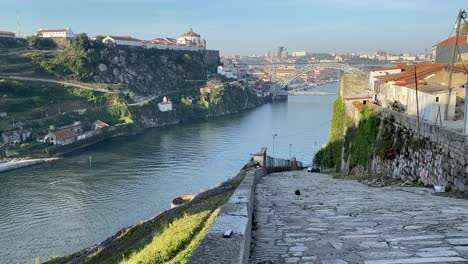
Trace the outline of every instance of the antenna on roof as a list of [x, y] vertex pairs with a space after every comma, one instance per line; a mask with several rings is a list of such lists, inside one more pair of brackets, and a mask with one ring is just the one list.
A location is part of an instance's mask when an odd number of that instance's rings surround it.
[[21, 31], [20, 17], [20, 13], [18, 9], [17, 11], [17, 33], [18, 37], [20, 37]]

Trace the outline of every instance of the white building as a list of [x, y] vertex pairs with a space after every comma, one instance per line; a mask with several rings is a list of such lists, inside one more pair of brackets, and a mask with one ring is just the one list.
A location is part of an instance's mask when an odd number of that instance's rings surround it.
[[239, 77], [239, 69], [235, 67], [235, 65], [230, 62], [232, 61], [228, 60], [224, 60], [223, 62], [223, 66], [218, 66], [217, 69], [217, 73], [231, 79], [238, 79]]
[[177, 43], [179, 44], [193, 46], [199, 46], [205, 48], [206, 48], [206, 41], [203, 39], [201, 39], [201, 36], [193, 31], [191, 27], [190, 30], [177, 39]]
[[292, 51], [292, 56], [295, 57], [304, 57], [308, 55], [306, 51], [294, 51], [293, 53]]
[[67, 27], [66, 29], [40, 29], [36, 32], [36, 36], [40, 36], [44, 38], [59, 38], [74, 39], [75, 37], [75, 35], [71, 29]]
[[[438, 84], [418, 84], [418, 102], [416, 102], [416, 92], [414, 83], [406, 85], [400, 85], [395, 82], [390, 82], [385, 84], [386, 88], [381, 90], [383, 107], [387, 107], [390, 102], [397, 101], [404, 106], [406, 114], [415, 116], [417, 113], [417, 105], [419, 105], [419, 114], [422, 119], [431, 122], [436, 122], [439, 118], [443, 120], [445, 116], [445, 112], [447, 111], [447, 106], [446, 106], [449, 95], [449, 93], [446, 86]], [[450, 99], [447, 116], [451, 120], [455, 115], [456, 96], [451, 96]]]
[[378, 79], [377, 77], [400, 73], [402, 72], [402, 69], [398, 67], [390, 67], [388, 68], [383, 68], [371, 70], [369, 74], [369, 85], [373, 100], [380, 101], [381, 101], [381, 97], [380, 99], [378, 93], [375, 92], [375, 83]]
[[144, 46], [144, 45], [141, 40], [128, 36], [108, 36], [103, 39], [103, 43], [108, 44], [118, 45], [127, 46]]
[[398, 61], [400, 60], [400, 56], [398, 55], [387, 55], [387, 61]]
[[172, 110], [172, 102], [170, 101], [165, 97], [164, 97], [162, 102], [158, 103], [158, 107], [161, 112], [173, 111]]
[[0, 38], [15, 38], [16, 36], [17, 35], [13, 32], [5, 31], [0, 31]]

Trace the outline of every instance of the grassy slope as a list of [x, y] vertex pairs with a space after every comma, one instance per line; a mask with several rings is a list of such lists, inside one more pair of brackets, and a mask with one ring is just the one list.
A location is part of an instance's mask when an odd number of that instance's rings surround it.
[[[221, 206], [227, 201], [245, 175], [246, 171], [241, 171], [241, 178], [218, 187], [224, 191], [212, 194], [196, 201], [191, 202], [181, 210], [174, 214], [157, 220], [152, 220], [134, 225], [128, 228], [116, 239], [107, 247], [84, 259], [79, 263], [164, 263], [168, 262], [173, 263], [185, 263], [192, 252], [196, 249], [208, 230], [210, 226], [215, 219]], [[51, 264], [65, 263], [85, 251], [80, 251], [67, 256], [52, 259], [44, 263]]]

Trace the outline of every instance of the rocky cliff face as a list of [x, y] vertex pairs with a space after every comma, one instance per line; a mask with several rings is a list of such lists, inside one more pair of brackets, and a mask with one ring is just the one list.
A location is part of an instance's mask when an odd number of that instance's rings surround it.
[[206, 75], [208, 70], [213, 68], [219, 59], [219, 53], [215, 51], [179, 51], [169, 50], [147, 49], [140, 47], [110, 47], [99, 50], [95, 66], [94, 73], [90, 81], [101, 83], [118, 83], [127, 84], [131, 90], [139, 94], [148, 95], [160, 95], [176, 89], [178, 83], [185, 80], [206, 80]]

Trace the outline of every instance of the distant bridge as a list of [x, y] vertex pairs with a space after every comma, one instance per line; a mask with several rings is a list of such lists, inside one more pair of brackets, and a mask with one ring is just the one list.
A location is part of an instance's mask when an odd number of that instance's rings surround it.
[[309, 64], [296, 70], [288, 75], [283, 79], [276, 83], [276, 86], [282, 89], [286, 88], [289, 83], [301, 76], [317, 69], [334, 69], [342, 71], [346, 73], [362, 74], [366, 73], [362, 70], [351, 66], [347, 64], [341, 63], [315, 63], [313, 64]]

